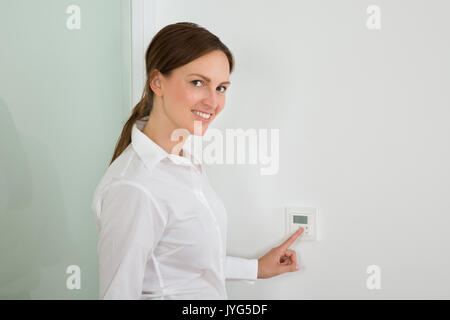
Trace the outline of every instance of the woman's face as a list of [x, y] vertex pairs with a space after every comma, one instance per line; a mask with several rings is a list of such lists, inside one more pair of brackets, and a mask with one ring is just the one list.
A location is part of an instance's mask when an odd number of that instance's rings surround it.
[[[227, 57], [222, 51], [216, 50], [205, 55], [183, 66], [173, 70], [169, 77], [164, 77], [160, 72], [158, 75], [160, 90], [158, 95], [162, 100], [161, 106], [163, 114], [174, 124], [174, 128], [183, 128], [188, 130], [191, 134], [200, 135], [204, 135], [209, 125], [223, 109], [225, 105], [226, 91], [230, 85], [229, 76], [229, 63]], [[210, 115], [208, 119], [203, 118], [201, 115], [195, 114], [196, 110]]]

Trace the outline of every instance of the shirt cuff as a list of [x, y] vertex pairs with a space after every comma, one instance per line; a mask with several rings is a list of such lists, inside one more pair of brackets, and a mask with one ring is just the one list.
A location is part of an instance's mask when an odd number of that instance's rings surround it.
[[250, 259], [231, 256], [226, 256], [225, 269], [225, 279], [232, 279], [243, 280], [248, 283], [253, 284], [257, 278], [258, 272], [258, 259]]

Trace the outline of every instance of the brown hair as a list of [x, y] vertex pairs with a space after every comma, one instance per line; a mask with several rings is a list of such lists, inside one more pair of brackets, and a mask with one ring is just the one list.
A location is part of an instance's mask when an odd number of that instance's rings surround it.
[[150, 115], [153, 104], [153, 98], [154, 94], [150, 87], [153, 76], [153, 71], [156, 69], [164, 75], [169, 76], [172, 70], [182, 66], [214, 50], [219, 50], [225, 53], [229, 61], [230, 73], [233, 71], [234, 61], [233, 55], [227, 47], [221, 42], [219, 38], [204, 28], [192, 22], [178, 22], [178, 23], [167, 25], [154, 36], [147, 49], [145, 57], [146, 61], [146, 70], [147, 78], [144, 90], [140, 101], [136, 104], [131, 113], [130, 117], [124, 126], [121, 134], [116, 144], [113, 156], [110, 164], [124, 151], [131, 142], [131, 136], [132, 128], [136, 121], [146, 116]]

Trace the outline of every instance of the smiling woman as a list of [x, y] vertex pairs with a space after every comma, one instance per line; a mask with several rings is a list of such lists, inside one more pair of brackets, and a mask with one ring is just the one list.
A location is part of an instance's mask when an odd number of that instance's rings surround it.
[[[260, 260], [226, 256], [227, 232], [227, 214], [223, 203], [212, 188], [203, 166], [189, 151], [183, 149], [179, 152], [176, 147], [180, 144], [178, 140], [173, 140], [174, 133], [183, 132], [182, 139], [192, 134], [203, 135], [211, 122], [218, 116], [225, 106], [225, 93], [230, 84], [229, 77], [234, 65], [232, 54], [219, 38], [194, 23], [182, 22], [166, 26], [154, 36], [146, 52], [146, 64], [147, 80], [141, 101], [134, 108], [130, 118], [126, 123], [118, 142], [110, 165], [96, 189], [91, 207], [95, 215], [99, 238], [98, 248], [99, 260], [100, 299], [227, 299], [225, 279], [257, 280], [258, 276], [268, 277], [287, 271], [295, 271], [295, 263], [291, 263], [291, 256], [295, 261], [295, 255], [284, 247], [271, 252]], [[282, 265], [277, 263], [283, 255]]]

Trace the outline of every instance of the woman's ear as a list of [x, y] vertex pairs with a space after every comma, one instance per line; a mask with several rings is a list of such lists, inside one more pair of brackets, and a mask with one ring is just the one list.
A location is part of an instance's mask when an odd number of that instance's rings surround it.
[[152, 74], [152, 79], [150, 83], [150, 87], [151, 89], [156, 95], [161, 96], [161, 83], [159, 77], [159, 72], [158, 70], [154, 70], [154, 71]]
[[158, 78], [154, 78], [150, 83], [150, 87], [151, 89], [156, 95], [161, 96], [161, 86], [160, 82]]

